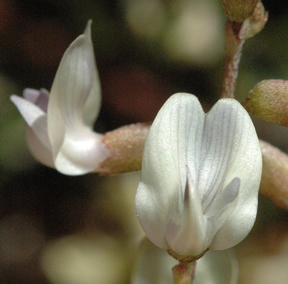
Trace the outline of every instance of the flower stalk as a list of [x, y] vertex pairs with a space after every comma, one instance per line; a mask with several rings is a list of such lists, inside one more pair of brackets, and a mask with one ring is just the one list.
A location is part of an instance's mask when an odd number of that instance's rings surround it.
[[124, 126], [107, 133], [103, 134], [102, 140], [111, 153], [110, 157], [100, 164], [96, 170], [96, 171], [102, 175], [107, 175], [123, 173], [141, 170], [142, 158], [143, 150], [145, 141], [150, 128], [150, 124], [146, 123], [138, 123]]
[[226, 24], [225, 31], [225, 53], [226, 51], [225, 59], [224, 76], [222, 88], [221, 98], [234, 98], [235, 89], [241, 55], [241, 54], [245, 41], [260, 32], [264, 27], [268, 19], [268, 14], [265, 10], [263, 5], [261, 1], [259, 1], [256, 6], [252, 15], [251, 15], [242, 22], [238, 22], [229, 20]]
[[225, 27], [225, 41], [226, 53], [225, 58], [224, 77], [221, 96], [223, 98], [234, 98], [235, 87], [236, 85], [236, 80], [238, 76], [238, 72], [239, 64], [241, 56], [242, 49], [245, 41], [239, 37], [239, 29], [241, 29], [241, 24], [228, 21]]
[[192, 284], [193, 282], [195, 271], [196, 265], [196, 261], [189, 263], [181, 262], [177, 265], [172, 269], [173, 273], [174, 280], [174, 284]]

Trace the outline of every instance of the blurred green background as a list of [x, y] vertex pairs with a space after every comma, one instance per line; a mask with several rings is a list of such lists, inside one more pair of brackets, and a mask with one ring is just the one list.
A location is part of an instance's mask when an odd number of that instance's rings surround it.
[[[143, 234], [137, 222], [134, 210], [134, 198], [140, 173], [111, 177], [100, 177], [96, 174], [77, 177], [64, 176], [37, 163], [30, 154], [25, 143], [25, 122], [9, 99], [10, 94], [21, 95], [23, 88], [50, 88], [59, 63], [66, 48], [84, 29], [89, 18], [93, 20], [92, 30], [95, 53], [101, 81], [103, 101], [100, 116], [95, 126], [96, 131], [105, 132], [125, 124], [153, 120], [157, 112], [168, 97], [177, 92], [189, 92], [198, 96], [206, 110], [220, 97], [224, 60], [224, 27], [226, 19], [219, 0], [85, 0], [81, 1], [23, 0], [0, 0], [0, 197], [0, 283], [56, 283], [84, 283], [115, 284], [128, 283], [138, 242]], [[287, 213], [273, 205], [269, 200], [261, 197], [258, 217], [255, 228], [246, 241], [239, 246], [238, 252], [240, 260], [240, 283], [287, 283], [288, 276]], [[288, 2], [283, 0], [262, 2], [269, 13], [269, 20], [264, 30], [244, 45], [236, 91], [236, 98], [242, 101], [254, 85], [265, 79], [288, 79]], [[288, 152], [288, 132], [286, 128], [254, 119], [259, 136]]]

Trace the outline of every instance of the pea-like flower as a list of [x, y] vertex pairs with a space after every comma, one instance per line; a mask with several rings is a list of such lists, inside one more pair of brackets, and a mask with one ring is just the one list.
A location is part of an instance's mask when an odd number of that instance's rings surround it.
[[80, 35], [69, 47], [66, 51], [61, 61], [52, 85], [50, 95], [43, 89], [39, 91], [31, 89], [25, 89], [23, 93], [24, 98], [14, 95], [11, 96], [11, 100], [16, 106], [28, 125], [27, 130], [27, 139], [28, 145], [32, 153], [40, 162], [51, 167], [55, 167], [60, 173], [71, 175], [78, 175], [88, 173], [96, 170], [99, 164], [108, 158], [110, 154], [109, 150], [101, 140], [102, 135], [98, 134], [93, 131], [93, 125], [98, 115], [101, 103], [101, 97], [100, 84], [95, 62], [93, 46], [91, 39], [91, 21], [89, 21], [85, 30], [84, 34]]
[[145, 143], [142, 165], [142, 174], [136, 196], [136, 210], [139, 221], [148, 238], [157, 246], [163, 249], [170, 250], [176, 256], [192, 257], [199, 256], [208, 249], [215, 250], [222, 250], [232, 247], [244, 239], [251, 229], [255, 221], [257, 210], [259, 187], [262, 169], [262, 160], [259, 142], [252, 122], [247, 112], [236, 100], [227, 98], [219, 100], [206, 115], [197, 98], [190, 94], [180, 93], [172, 96], [160, 110], [153, 123]]

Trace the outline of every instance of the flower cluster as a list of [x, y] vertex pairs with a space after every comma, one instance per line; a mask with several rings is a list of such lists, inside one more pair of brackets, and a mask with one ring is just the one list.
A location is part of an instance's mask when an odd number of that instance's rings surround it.
[[[230, 248], [244, 239], [251, 229], [256, 218], [258, 194], [262, 169], [262, 160], [259, 142], [252, 122], [247, 112], [236, 100], [227, 98], [219, 100], [206, 115], [197, 98], [191, 94], [179, 93], [169, 98], [159, 112], [152, 125], [145, 143], [142, 166], [142, 175], [136, 197], [136, 210], [139, 221], [148, 238], [157, 246], [170, 251], [172, 255], [181, 260], [200, 256], [209, 249], [220, 250]], [[78, 175], [96, 171], [100, 164], [112, 156], [101, 135], [93, 131], [93, 124], [99, 112], [101, 98], [99, 80], [95, 62], [89, 21], [85, 31], [69, 47], [63, 57], [55, 77], [50, 94], [45, 90], [24, 89], [24, 98], [13, 95], [11, 99], [27, 122], [27, 140], [30, 149], [37, 159], [44, 164], [56, 168], [59, 172], [70, 175]], [[113, 137], [118, 141], [118, 136], [114, 132]]]

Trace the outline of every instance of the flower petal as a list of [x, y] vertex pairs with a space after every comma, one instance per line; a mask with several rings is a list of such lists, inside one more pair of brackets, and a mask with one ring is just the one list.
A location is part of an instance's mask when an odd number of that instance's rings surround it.
[[66, 136], [63, 144], [55, 159], [55, 166], [58, 171], [64, 174], [69, 175], [80, 175], [95, 171], [98, 165], [109, 157], [110, 153], [101, 139], [102, 135], [95, 133], [91, 131], [85, 131], [80, 134], [79, 137], [67, 135]]
[[[93, 125], [96, 120], [98, 115], [100, 111], [101, 103], [101, 88], [100, 81], [97, 68], [94, 68], [93, 81], [90, 93], [89, 94], [84, 107], [83, 118], [84, 122], [88, 127], [93, 128]], [[91, 28], [92, 20], [89, 20], [85, 29], [84, 33], [89, 41], [90, 41], [92, 45], [91, 35]], [[94, 59], [96, 62], [95, 58]]]
[[138, 248], [136, 260], [133, 269], [131, 277], [131, 283], [134, 284], [174, 284], [172, 270], [172, 268], [179, 263], [173, 258], [165, 251], [160, 249], [151, 243], [149, 239], [145, 237], [141, 242]]
[[83, 120], [85, 125], [92, 129], [100, 111], [101, 103], [101, 89], [99, 77], [97, 69], [96, 68], [93, 77], [93, 81], [92, 85], [91, 90], [87, 98], [84, 108], [83, 116]]
[[[93, 47], [91, 39], [90, 30], [91, 21], [89, 21], [84, 34], [80, 36], [69, 46], [62, 59], [52, 86], [49, 102], [48, 111], [48, 131], [53, 150], [53, 155], [55, 163], [56, 169], [62, 173], [66, 174], [75, 175], [83, 174], [95, 170], [99, 164], [105, 160], [110, 154], [109, 150], [105, 146], [101, 139], [101, 135], [97, 134], [92, 131], [93, 123], [99, 111], [101, 98], [100, 93], [100, 85], [95, 63]], [[87, 116], [84, 112], [88, 111]]]
[[30, 151], [35, 158], [37, 160], [41, 163], [49, 167], [54, 168], [55, 168], [54, 162], [53, 160], [51, 148], [47, 148], [39, 139], [33, 130], [29, 127], [27, 127], [27, 131], [26, 136], [27, 144], [29, 148]]
[[185, 191], [184, 202], [184, 207], [183, 212], [177, 210], [175, 211], [173, 206], [170, 218], [170, 221], [167, 227], [167, 231], [166, 235], [167, 241], [171, 249], [179, 254], [183, 256], [195, 256], [199, 255], [204, 252], [207, 248], [209, 244], [207, 244], [207, 236], [210, 228], [206, 218], [203, 214], [201, 201], [198, 193], [194, 183], [188, 170], [188, 177]]
[[[255, 221], [257, 210], [258, 194], [262, 169], [262, 160], [259, 142], [254, 126], [248, 114], [242, 106], [235, 99], [222, 99], [217, 102], [206, 117], [203, 137], [202, 162], [198, 186], [199, 192], [203, 199], [203, 207], [204, 213], [209, 213], [210, 208], [212, 211], [213, 204], [220, 196], [222, 191], [230, 184], [232, 191], [237, 190], [233, 184], [233, 180], [239, 180], [239, 193], [236, 199], [233, 193], [232, 198], [235, 207], [231, 213], [229, 209], [225, 214], [227, 219], [219, 230], [214, 228], [217, 232], [209, 249], [225, 249], [235, 245], [245, 238], [250, 231]], [[218, 227], [224, 220], [218, 220], [212, 223]], [[227, 204], [230, 202], [228, 197]]]
[[13, 94], [10, 98], [11, 100], [15, 105], [18, 109], [22, 116], [25, 120], [28, 125], [33, 131], [34, 133], [44, 146], [48, 149], [52, 148], [51, 147], [48, 136], [47, 131], [47, 118], [46, 113], [37, 106], [27, 100]]
[[223, 209], [224, 207], [226, 210], [227, 205], [230, 205], [237, 197], [239, 193], [240, 183], [240, 179], [237, 177], [235, 177], [215, 198], [209, 209], [209, 211], [205, 214], [206, 218], [211, 218], [218, 214], [219, 212], [219, 208]]
[[28, 88], [27, 88], [23, 90], [23, 97], [42, 109], [46, 114], [47, 112], [49, 98], [48, 95], [48, 91], [44, 89], [37, 90]]
[[[169, 248], [166, 238], [166, 232], [167, 226], [170, 222], [173, 215], [178, 216], [184, 212], [184, 198], [187, 179], [186, 174], [187, 168], [185, 162], [187, 158], [187, 153], [189, 150], [189, 161], [197, 161], [200, 151], [204, 118], [205, 115], [197, 98], [189, 94], [181, 93], [171, 96], [160, 110], [152, 125], [145, 143], [142, 166], [142, 175], [136, 196], [136, 210], [139, 221], [144, 231], [148, 237], [153, 243], [161, 248], [165, 249]], [[192, 180], [197, 181], [197, 163], [191, 162], [189, 166], [189, 170]], [[196, 214], [202, 214], [202, 212], [193, 212]], [[187, 151], [187, 144], [189, 140], [189, 145]]]
[[193, 284], [200, 284], [204, 283], [215, 284], [236, 284], [238, 281], [238, 277], [239, 271], [238, 262], [235, 253], [232, 248], [228, 250], [218, 251], [209, 251], [201, 258], [197, 261], [196, 266], [195, 273], [195, 277], [193, 280]]
[[87, 37], [86, 35], [81, 35], [73, 42], [66, 51], [62, 59], [54, 80], [51, 90], [48, 109], [48, 133], [52, 146], [54, 159], [55, 159], [64, 141], [65, 133], [76, 133], [83, 130], [83, 112], [85, 103], [91, 91], [94, 76], [95, 64], [93, 48], [91, 41]]
[[10, 99], [15, 105], [18, 109], [20, 113], [25, 120], [27, 124], [31, 127], [39, 117], [44, 116], [46, 116], [45, 112], [40, 108], [30, 101], [16, 95], [11, 95]]
[[239, 192], [240, 183], [240, 179], [236, 177], [223, 189], [221, 193], [217, 195], [211, 206], [205, 216], [207, 219], [209, 225], [210, 223], [210, 230], [208, 234], [207, 243], [211, 249], [211, 244], [217, 232], [223, 225], [227, 220], [228, 216], [230, 216], [235, 208], [237, 203], [236, 199], [238, 198]]
[[[12, 94], [11, 100], [16, 106], [28, 125], [27, 130], [27, 136], [26, 136], [29, 149], [35, 157], [38, 160], [45, 165], [50, 167], [54, 167], [54, 163], [53, 163], [51, 146], [49, 140], [47, 130], [47, 117], [45, 112], [37, 106], [28, 100], [18, 96]], [[35, 90], [30, 89], [26, 95], [30, 96], [30, 99], [34, 100], [33, 99], [37, 100], [40, 92]]]
[[34, 89], [30, 88], [25, 88], [23, 91], [23, 97], [27, 100], [33, 103], [34, 104], [36, 104], [36, 102], [40, 94], [39, 90]]

